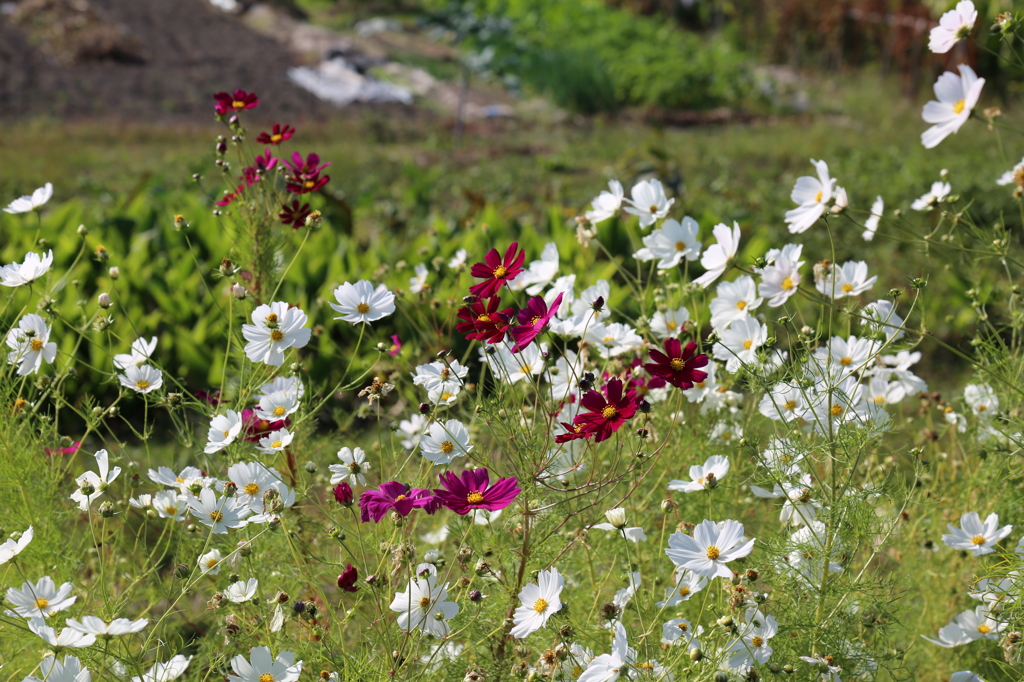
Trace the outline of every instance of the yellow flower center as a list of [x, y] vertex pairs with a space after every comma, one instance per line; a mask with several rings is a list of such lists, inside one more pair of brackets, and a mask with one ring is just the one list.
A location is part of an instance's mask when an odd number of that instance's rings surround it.
[[488, 314], [482, 314], [478, 316], [477, 321], [480, 322], [490, 322], [491, 320]]
[[441, 452], [447, 454], [451, 453], [454, 449], [454, 444], [450, 441], [447, 440], [441, 443], [440, 448]]
[[168, 505], [165, 509], [165, 513], [169, 514], [170, 515], [175, 515], [177, 512], [177, 507], [176, 507], [172, 505]]
[[38, 598], [35, 602], [36, 607], [40, 609], [46, 609], [49, 605], [49, 600], [42, 598]]
[[749, 350], [752, 346], [752, 340], [748, 339], [743, 342], [743, 347], [745, 350]]
[[744, 310], [747, 305], [746, 301], [741, 300], [736, 303], [736, 308], [739, 310]]
[[986, 537], [979, 535], [972, 538], [971, 541], [974, 545], [980, 546], [986, 544]]
[[536, 326], [538, 322], [542, 320], [542, 316], [536, 316], [531, 319], [531, 320], [529, 324], [532, 326]]
[[602, 413], [602, 417], [606, 419], [611, 419], [616, 417], [620, 413], [616, 407], [610, 405], [603, 408]]
[[821, 200], [823, 196], [823, 190], [819, 190], [821, 191], [818, 191], [815, 197], [815, 202], [821, 202]]
[[283, 332], [277, 329], [271, 330], [270, 339], [275, 342], [279, 342], [283, 340], [284, 336]]
[[690, 588], [686, 587], [680, 587], [678, 591], [678, 595], [681, 597], [687, 597], [690, 593], [691, 592]]
[[395, 499], [395, 501], [398, 501], [406, 499], [408, 497], [407, 496], [403, 494], [398, 496]]
[[220, 522], [223, 518], [223, 514], [219, 511], [214, 511], [209, 514], [210, 519], [216, 522]]
[[793, 400], [789, 400], [783, 406], [785, 410], [789, 411], [793, 410], [797, 406], [797, 402]]
[[953, 112], [956, 114], [960, 114], [964, 109], [966, 105], [965, 100], [960, 100], [953, 104]]
[[42, 350], [44, 345], [42, 341], [37, 338], [33, 338], [30, 342], [30, 347], [33, 352], [38, 352]]
[[830, 411], [832, 415], [837, 417], [843, 414], [843, 406], [836, 404], [831, 407]]
[[978, 413], [979, 412], [983, 412], [987, 410], [987, 406], [983, 405], [979, 405], [977, 408]]
[[429, 608], [431, 601], [429, 596], [424, 596], [419, 600], [419, 604], [420, 608], [425, 610]]
[[535, 602], [533, 606], [533, 610], [538, 613], [543, 613], [546, 609], [549, 603], [543, 598], [538, 598]]
[[845, 293], [849, 293], [853, 291], [853, 285], [849, 283], [845, 283], [841, 286], [841, 290]]
[[751, 644], [755, 647], [761, 647], [764, 643], [764, 639], [756, 636], [751, 639]]
[[680, 241], [676, 242], [675, 247], [676, 251], [683, 251], [686, 249], [686, 245], [683, 241]]
[[787, 277], [781, 282], [780, 286], [782, 289], [787, 291], [793, 289], [795, 286], [791, 277]]
[[473, 491], [467, 495], [467, 502], [470, 504], [481, 504], [484, 500], [484, 495], [477, 491]]
[[281, 448], [283, 444], [283, 440], [276, 440], [271, 443], [271, 447], [276, 449], [277, 448]]
[[278, 322], [278, 315], [275, 313], [269, 313], [265, 318], [265, 325], [269, 327], [274, 327]]
[[666, 326], [668, 330], [674, 331], [678, 328], [678, 324], [674, 321], [671, 320], [666, 322]]
[[886, 402], [886, 398], [883, 396], [877, 396], [874, 398], [874, 402], [881, 404]]
[[706, 555], [709, 560], [714, 561], [718, 559], [721, 553], [720, 549], [716, 545], [712, 545], [706, 548]]
[[271, 139], [272, 143], [276, 143], [281, 141], [284, 137], [280, 134], [273, 134], [272, 136], [271, 134]]
[[[234, 100], [232, 103], [232, 107], [235, 109], [244, 109], [246, 105], [244, 101]], [[271, 676], [270, 680], [264, 681], [261, 677], [261, 682], [273, 682], [273, 678]]]
[[608, 335], [610, 336], [603, 337], [602, 341], [606, 343], [610, 343], [615, 341], [615, 337]]
[[507, 268], [502, 265], [500, 265], [493, 269], [492, 273], [495, 278], [501, 278], [505, 277], [508, 271]]
[[682, 371], [685, 367], [685, 361], [680, 358], [674, 358], [669, 363], [672, 370], [677, 371]]
[[704, 388], [706, 384], [706, 381], [695, 382], [695, 387], [700, 388]]
[[210, 569], [214, 568], [217, 564], [218, 563], [217, 559], [211, 558], [207, 560], [206, 565], [208, 569]]
[[275, 407], [272, 413], [277, 417], [281, 417], [286, 414], [287, 410], [284, 406], [280, 406]]
[[520, 369], [521, 373], [526, 374], [530, 374], [532, 371], [532, 366], [528, 364], [520, 365]]
[[990, 627], [984, 624], [980, 624], [977, 629], [979, 633], [983, 634], [987, 634], [991, 629]]
[[440, 399], [443, 403], [451, 399], [452, 395], [450, 392], [446, 391], [441, 394]]
[[304, 184], [305, 188], [310, 189], [308, 188], [312, 188], [315, 184], [314, 180], [308, 179], [304, 182]]
[[363, 302], [362, 302], [357, 305], [356, 309], [359, 314], [365, 314], [370, 312], [370, 306]]
[[149, 387], [150, 383], [143, 379], [141, 379], [135, 382], [136, 387], [143, 390]]
[[845, 356], [840, 359], [840, 364], [843, 366], [848, 366], [853, 363], [852, 362], [852, 358], [848, 356]]
[[656, 204], [652, 204], [649, 208], [649, 212], [651, 213], [655, 213], [658, 211], [658, 207]]

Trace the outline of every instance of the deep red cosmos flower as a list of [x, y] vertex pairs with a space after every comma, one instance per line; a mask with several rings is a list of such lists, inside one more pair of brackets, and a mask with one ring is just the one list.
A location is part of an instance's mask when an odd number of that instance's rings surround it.
[[321, 176], [317, 174], [306, 176], [296, 176], [289, 178], [286, 184], [287, 191], [296, 194], [303, 194], [313, 192], [321, 188], [330, 181], [330, 176], [327, 175]]
[[509, 307], [501, 311], [497, 310], [500, 304], [500, 297], [494, 296], [489, 298], [478, 300], [459, 310], [456, 316], [465, 321], [456, 325], [456, 330], [466, 335], [467, 340], [479, 339], [491, 344], [501, 342], [504, 338], [514, 312], [513, 308]]
[[216, 99], [215, 111], [217, 115], [225, 115], [232, 112], [237, 112], [255, 107], [259, 104], [259, 100], [254, 93], [249, 93], [243, 90], [235, 90], [233, 93], [221, 92], [216, 93], [212, 96]]
[[262, 132], [257, 136], [257, 142], [261, 144], [266, 144], [277, 145], [291, 138], [295, 132], [294, 128], [288, 125], [274, 124], [270, 133]]
[[234, 192], [230, 192], [225, 194], [222, 199], [216, 202], [216, 206], [228, 206], [244, 192], [245, 185], [239, 185]]
[[300, 204], [298, 200], [292, 200], [291, 204], [286, 204], [282, 206], [282, 210], [279, 217], [284, 225], [292, 225], [295, 230], [305, 225], [306, 218], [310, 215], [311, 211], [310, 205], [307, 203]]
[[349, 592], [355, 592], [359, 589], [355, 584], [358, 579], [358, 570], [350, 564], [347, 564], [345, 569], [342, 574], [338, 576], [337, 583], [338, 587], [343, 590]]
[[460, 478], [450, 471], [440, 474], [439, 478], [443, 488], [434, 490], [442, 505], [457, 514], [464, 515], [475, 509], [482, 509], [493, 511], [504, 509], [518, 496], [521, 490], [517, 485], [517, 479], [513, 477], [507, 478], [500, 478], [493, 485], [489, 485], [489, 475], [487, 469], [465, 470]]
[[354, 495], [349, 483], [342, 481], [332, 490], [336, 501], [341, 505], [347, 507], [353, 503], [354, 499]]
[[528, 301], [527, 306], [518, 312], [517, 317], [520, 324], [511, 329], [510, 334], [516, 343], [511, 350], [512, 353], [519, 353], [526, 347], [540, 334], [557, 311], [561, 303], [564, 293], [559, 293], [549, 309], [542, 296], [534, 296]]
[[638, 407], [635, 391], [628, 391], [624, 396], [622, 382], [618, 377], [608, 381], [604, 387], [606, 395], [594, 390], [587, 391], [581, 400], [581, 407], [589, 412], [582, 412], [574, 418], [574, 424], [595, 435], [595, 442], [604, 441], [624, 424], [626, 420], [633, 417]]
[[707, 373], [697, 368], [706, 366], [709, 361], [708, 356], [704, 354], [695, 355], [698, 346], [693, 342], [688, 342], [684, 349], [677, 338], [669, 338], [664, 341], [665, 354], [655, 349], [650, 351], [650, 357], [654, 362], [645, 364], [644, 368], [653, 376], [662, 378], [672, 385], [684, 390], [692, 388], [694, 384], [703, 381], [707, 378]]
[[311, 153], [305, 158], [298, 152], [293, 152], [291, 160], [283, 160], [283, 163], [290, 168], [295, 176], [300, 177], [312, 177], [317, 175], [324, 169], [332, 163], [330, 162], [321, 163], [319, 155], [315, 153]]
[[497, 250], [492, 248], [485, 256], [484, 262], [477, 263], [470, 268], [472, 276], [486, 280], [469, 288], [469, 292], [485, 299], [494, 296], [507, 282], [512, 280], [522, 272], [525, 259], [525, 249], [516, 253], [518, 246], [518, 242], [512, 242], [502, 258]]
[[564, 422], [560, 422], [562, 427], [566, 429], [566, 433], [560, 434], [555, 437], [555, 443], [563, 443], [579, 439], [588, 439], [595, 433], [594, 429], [588, 424], [573, 424]]
[[402, 483], [393, 481], [380, 484], [379, 490], [367, 490], [362, 493], [358, 502], [361, 512], [361, 522], [368, 522], [372, 519], [376, 523], [382, 520], [392, 509], [405, 518], [415, 508], [421, 508], [429, 514], [433, 514], [440, 506], [440, 500], [428, 489], [413, 489]]

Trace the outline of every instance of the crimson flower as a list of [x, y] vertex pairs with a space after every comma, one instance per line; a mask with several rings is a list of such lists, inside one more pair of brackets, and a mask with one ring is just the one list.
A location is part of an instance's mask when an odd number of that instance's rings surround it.
[[354, 502], [354, 495], [350, 485], [346, 482], [342, 480], [332, 491], [337, 502], [343, 506], [348, 507]]
[[69, 447], [59, 447], [55, 449], [45, 448], [44, 451], [47, 456], [62, 455], [66, 455], [73, 454], [77, 451], [81, 444], [81, 441], [73, 441]]
[[475, 509], [483, 509], [493, 511], [503, 509], [511, 504], [521, 491], [517, 484], [517, 478], [500, 478], [493, 485], [489, 485], [489, 475], [487, 469], [465, 470], [460, 478], [450, 471], [443, 473], [439, 476], [443, 489], [433, 489], [442, 506], [458, 514], [464, 515]]
[[422, 508], [429, 514], [433, 514], [440, 506], [440, 500], [428, 489], [413, 489], [402, 483], [393, 481], [380, 484], [379, 490], [367, 490], [362, 493], [358, 502], [361, 512], [361, 522], [368, 522], [372, 519], [376, 523], [383, 519], [389, 511], [394, 510], [401, 516], [408, 516], [414, 508]]
[[242, 194], [245, 188], [245, 185], [239, 185], [234, 192], [225, 193], [222, 199], [216, 202], [216, 205], [221, 206], [228, 206]]
[[259, 174], [256, 168], [252, 167], [247, 167], [243, 169], [242, 178], [244, 180], [246, 187], [250, 187], [260, 180]]
[[331, 164], [331, 162], [326, 162], [321, 164], [321, 160], [318, 154], [312, 152], [305, 158], [298, 152], [293, 152], [291, 161], [283, 160], [283, 163], [291, 169], [295, 176], [300, 177], [310, 177], [318, 175], [321, 171]]
[[486, 298], [494, 296], [507, 282], [512, 280], [523, 271], [523, 265], [525, 261], [525, 249], [516, 253], [518, 246], [518, 242], [512, 242], [502, 258], [497, 250], [492, 248], [485, 256], [484, 262], [474, 264], [471, 269], [471, 274], [475, 277], [486, 280], [469, 288], [470, 293]]
[[595, 433], [589, 424], [573, 424], [564, 422], [560, 422], [562, 427], [566, 429], [566, 433], [560, 434], [555, 437], [555, 443], [563, 443], [579, 439], [588, 439]]
[[484, 340], [488, 343], [500, 343], [504, 338], [514, 311], [512, 307], [499, 311], [497, 309], [500, 303], [500, 297], [494, 296], [487, 299], [478, 300], [459, 310], [456, 316], [465, 321], [456, 325], [456, 330], [466, 334], [467, 340], [479, 339]]
[[292, 225], [295, 230], [305, 225], [305, 220], [311, 214], [311, 209], [309, 203], [303, 203], [301, 206], [297, 199], [288, 204], [283, 205], [279, 217], [284, 225]]
[[342, 574], [338, 576], [337, 583], [338, 587], [343, 590], [349, 592], [355, 592], [359, 589], [355, 584], [358, 579], [358, 570], [350, 564], [347, 564], [345, 569]]
[[257, 416], [254, 410], [250, 408], [247, 408], [242, 411], [242, 420], [243, 426], [242, 433], [245, 440], [251, 442], [258, 442], [264, 436], [273, 431], [285, 428], [291, 424], [290, 419], [286, 417], [284, 420], [270, 421], [261, 419]]
[[270, 133], [262, 132], [257, 136], [257, 142], [261, 144], [266, 144], [277, 145], [291, 138], [295, 132], [294, 128], [288, 125], [274, 124]]
[[526, 347], [540, 334], [557, 311], [565, 293], [559, 293], [549, 309], [542, 296], [534, 296], [528, 302], [526, 307], [518, 312], [517, 317], [520, 324], [511, 329], [510, 334], [516, 343], [511, 350], [512, 353], [519, 353]]
[[684, 390], [692, 388], [694, 384], [705, 380], [708, 376], [706, 372], [698, 369], [707, 365], [709, 360], [706, 354], [695, 355], [697, 344], [691, 341], [683, 348], [679, 339], [669, 338], [664, 341], [665, 354], [655, 349], [650, 351], [650, 357], [654, 362], [645, 364], [644, 368], [653, 376], [661, 378], [676, 387]]
[[232, 93], [222, 92], [215, 93], [213, 96], [216, 101], [215, 109], [216, 115], [224, 115], [230, 112], [238, 112], [243, 110], [255, 108], [259, 104], [259, 100], [254, 93], [249, 93], [243, 90], [236, 90]]
[[621, 379], [613, 378], [604, 387], [606, 395], [594, 390], [587, 391], [580, 401], [581, 407], [589, 411], [579, 413], [574, 419], [574, 424], [595, 435], [595, 442], [602, 442], [608, 438], [624, 424], [626, 420], [633, 417], [638, 407], [635, 391], [629, 391], [623, 395], [623, 385]]
[[305, 176], [295, 176], [289, 179], [286, 185], [286, 189], [290, 192], [296, 194], [303, 194], [313, 192], [321, 188], [330, 181], [330, 176], [326, 175], [313, 174]]
[[194, 396], [198, 399], [206, 402], [216, 408], [221, 404], [221, 392], [219, 389], [214, 391], [209, 391], [202, 389], [195, 392]]

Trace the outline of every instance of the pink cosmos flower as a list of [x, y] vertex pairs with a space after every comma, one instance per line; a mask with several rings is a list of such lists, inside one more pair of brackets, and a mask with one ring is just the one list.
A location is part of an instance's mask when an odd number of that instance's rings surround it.
[[245, 185], [239, 185], [234, 192], [226, 193], [221, 200], [216, 202], [216, 206], [228, 206], [244, 192]]
[[511, 329], [510, 334], [516, 343], [511, 350], [512, 354], [521, 352], [528, 345], [540, 334], [557, 311], [561, 303], [564, 293], [559, 293], [549, 308], [541, 296], [535, 296], [530, 299], [526, 307], [518, 312], [517, 317], [520, 324]]
[[403, 344], [402, 343], [398, 335], [395, 334], [391, 336], [392, 343], [388, 351], [389, 355], [396, 356], [400, 353]]
[[472, 276], [486, 280], [469, 288], [469, 292], [483, 298], [489, 298], [496, 295], [507, 282], [512, 280], [522, 272], [525, 259], [525, 250], [520, 250], [517, 255], [518, 243], [513, 241], [502, 257], [497, 250], [492, 248], [485, 256], [484, 262], [474, 264], [471, 269]]
[[458, 514], [464, 515], [475, 509], [482, 509], [492, 511], [503, 509], [511, 504], [521, 491], [517, 484], [517, 478], [500, 478], [493, 485], [489, 485], [489, 475], [487, 469], [466, 470], [462, 474], [461, 479], [451, 472], [443, 472], [439, 477], [444, 489], [433, 489], [441, 505]]
[[326, 162], [321, 164], [321, 160], [318, 154], [312, 152], [305, 158], [298, 152], [294, 152], [291, 157], [291, 161], [283, 160], [284, 165], [288, 166], [296, 177], [311, 177], [316, 176], [329, 165], [331, 165], [331, 162]]
[[68, 447], [59, 447], [55, 449], [45, 448], [44, 451], [47, 456], [62, 455], [66, 455], [73, 454], [77, 451], [81, 444], [81, 441], [75, 441]]
[[233, 112], [237, 113], [243, 110], [255, 108], [259, 104], [259, 100], [254, 93], [249, 93], [243, 90], [236, 90], [232, 93], [222, 92], [215, 93], [213, 96], [216, 101], [215, 110], [217, 115], [222, 116]]
[[413, 489], [402, 483], [393, 481], [380, 484], [379, 490], [367, 490], [362, 493], [358, 502], [361, 512], [361, 522], [367, 522], [371, 520], [378, 524], [392, 509], [404, 517], [409, 515], [414, 508], [421, 508], [429, 514], [433, 514], [440, 506], [440, 500], [428, 489]]

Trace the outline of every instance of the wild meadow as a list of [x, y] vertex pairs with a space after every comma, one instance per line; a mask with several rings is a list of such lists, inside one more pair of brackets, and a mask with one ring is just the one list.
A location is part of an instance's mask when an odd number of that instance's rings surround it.
[[[998, 109], [984, 79], [965, 63], [939, 77], [924, 108], [889, 95], [878, 79], [824, 85], [815, 96], [836, 102], [835, 114], [698, 130], [649, 130], [603, 119], [550, 128], [501, 123], [449, 150], [402, 119], [320, 127], [258, 122], [259, 108], [274, 92], [210, 92], [217, 128], [119, 130], [72, 125], [20, 124], [4, 148], [22, 162], [0, 169], [6, 209], [0, 220], [0, 305], [7, 359], [0, 385], [0, 678], [10, 680], [225, 680], [252, 682], [411, 680], [978, 681], [1020, 681], [1024, 606], [1021, 448], [1024, 444], [1024, 254], [1024, 118]], [[972, 2], [960, 2], [931, 33], [930, 50], [945, 54], [978, 29]], [[1018, 18], [1001, 14], [994, 28], [1004, 60], [1022, 53]], [[506, 145], [483, 145], [497, 131]]]

